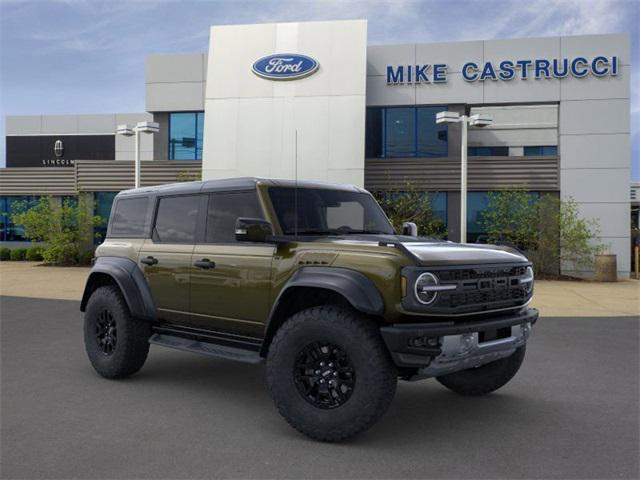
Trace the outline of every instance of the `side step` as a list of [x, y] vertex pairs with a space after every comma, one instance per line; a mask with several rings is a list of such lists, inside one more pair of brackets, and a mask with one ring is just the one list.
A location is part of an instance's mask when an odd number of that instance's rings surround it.
[[209, 342], [205, 342], [192, 338], [188, 338], [160, 333], [155, 333], [149, 338], [149, 343], [185, 351], [237, 361], [254, 364], [262, 363], [265, 359], [260, 356], [258, 352], [230, 346], [226, 345], [221, 345]]

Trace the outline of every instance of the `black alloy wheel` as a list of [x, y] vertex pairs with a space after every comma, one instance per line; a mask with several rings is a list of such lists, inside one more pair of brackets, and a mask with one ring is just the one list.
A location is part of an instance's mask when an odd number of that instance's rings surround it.
[[296, 357], [294, 368], [294, 382], [301, 396], [312, 405], [321, 409], [333, 409], [341, 406], [348, 401], [354, 390], [356, 378], [354, 367], [344, 350], [335, 344], [324, 342], [314, 342], [303, 348]]
[[112, 314], [108, 309], [104, 309], [99, 314], [96, 323], [95, 331], [96, 339], [99, 348], [102, 353], [107, 356], [112, 355], [115, 350], [117, 339], [117, 333], [116, 322]]

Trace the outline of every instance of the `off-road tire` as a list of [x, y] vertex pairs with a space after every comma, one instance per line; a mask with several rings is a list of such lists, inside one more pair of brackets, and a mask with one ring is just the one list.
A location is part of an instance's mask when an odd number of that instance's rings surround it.
[[[132, 318], [127, 305], [119, 289], [114, 286], [104, 286], [96, 289], [88, 301], [84, 318], [84, 336], [86, 352], [94, 369], [103, 377], [113, 379], [127, 377], [137, 372], [144, 364], [148, 354], [149, 348], [148, 340], [151, 333], [150, 324], [142, 320]], [[115, 324], [116, 339], [115, 344], [110, 354], [103, 353], [97, 335], [98, 321], [107, 311]]]
[[[335, 305], [308, 308], [293, 315], [281, 326], [270, 345], [266, 365], [268, 386], [272, 397], [281, 415], [298, 431], [314, 439], [322, 441], [340, 441], [364, 431], [373, 425], [387, 410], [394, 396], [397, 383], [397, 372], [384, 345], [375, 323], [351, 309]], [[317, 342], [326, 342], [336, 346], [347, 354], [355, 373], [355, 381], [349, 397], [344, 403], [333, 409], [322, 409], [310, 403], [299, 390], [294, 379], [294, 365], [304, 347]]]
[[526, 345], [519, 348], [510, 356], [487, 364], [479, 367], [465, 370], [437, 377], [437, 379], [442, 385], [459, 394], [467, 396], [481, 396], [492, 392], [500, 388], [510, 381], [518, 371], [523, 361], [525, 355]]

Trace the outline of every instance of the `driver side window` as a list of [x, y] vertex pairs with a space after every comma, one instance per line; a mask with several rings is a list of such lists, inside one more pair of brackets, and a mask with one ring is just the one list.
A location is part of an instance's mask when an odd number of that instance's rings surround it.
[[255, 191], [248, 192], [228, 192], [214, 193], [209, 195], [209, 201], [207, 217], [206, 234], [206, 243], [236, 243], [235, 232], [235, 225], [236, 221], [239, 217], [243, 217], [264, 219], [264, 217]]

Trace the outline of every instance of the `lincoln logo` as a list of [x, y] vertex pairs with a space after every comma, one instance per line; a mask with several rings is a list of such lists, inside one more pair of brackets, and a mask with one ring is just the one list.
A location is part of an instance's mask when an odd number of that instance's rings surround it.
[[54, 146], [54, 153], [57, 158], [59, 158], [63, 156], [64, 152], [64, 146], [62, 140], [59, 139], [55, 141]]
[[262, 78], [273, 80], [293, 80], [303, 78], [315, 73], [319, 66], [317, 61], [307, 56], [298, 54], [275, 54], [260, 58], [253, 64], [252, 69], [253, 73]]

